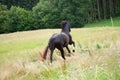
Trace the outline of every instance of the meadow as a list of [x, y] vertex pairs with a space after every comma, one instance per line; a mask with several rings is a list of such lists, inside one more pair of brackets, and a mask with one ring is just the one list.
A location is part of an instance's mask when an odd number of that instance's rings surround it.
[[114, 17], [116, 18], [106, 19], [99, 21], [97, 21], [93, 23], [86, 24], [85, 27], [107, 27], [107, 26], [111, 27], [116, 26], [120, 27], [120, 17]]
[[[18, 32], [6, 34], [0, 34], [0, 80], [120, 80], [120, 27], [96, 27], [92, 28], [72, 28], [72, 30], [71, 34], [76, 44], [75, 53], [72, 53], [75, 55], [67, 56], [67, 54], [68, 54], [65, 48], [66, 60], [66, 65], [63, 64], [63, 60], [60, 55], [60, 52], [56, 49], [53, 55], [54, 57], [53, 63], [50, 66], [49, 61], [49, 51], [48, 54], [47, 59], [45, 62], [41, 62], [40, 59], [40, 52], [42, 52], [47, 44], [48, 41], [50, 37], [53, 33], [57, 33], [60, 32], [60, 29], [48, 29], [29, 31]], [[71, 46], [68, 47], [72, 48]]]

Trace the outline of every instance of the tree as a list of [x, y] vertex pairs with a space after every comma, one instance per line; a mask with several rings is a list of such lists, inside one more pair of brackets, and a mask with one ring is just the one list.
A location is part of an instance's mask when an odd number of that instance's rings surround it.
[[82, 1], [76, 0], [69, 0], [71, 1], [65, 0], [40, 0], [40, 2], [34, 7], [33, 8], [33, 15], [35, 19], [36, 24], [35, 22], [37, 28], [45, 28], [49, 27], [50, 28], [54, 28], [59, 26], [58, 24], [64, 19], [69, 19], [71, 22], [72, 26], [76, 27], [80, 27], [84, 26], [84, 24], [87, 19], [88, 14], [87, 10], [88, 6], [88, 0], [80, 0]]
[[31, 12], [19, 7], [12, 6], [10, 10], [9, 18], [11, 19], [11, 25], [9, 25], [13, 28], [13, 32], [16, 31], [29, 30], [34, 29], [33, 24], [32, 24], [34, 21], [32, 17], [32, 13]]
[[106, 19], [106, 0], [103, 0], [103, 7], [104, 19]]
[[[18, 31], [29, 30], [47, 28], [57, 28], [60, 26], [60, 22], [65, 19], [66, 19], [70, 20], [72, 27], [83, 27], [85, 23], [90, 23], [104, 19], [109, 19], [107, 18], [113, 17], [120, 16], [120, 0], [4, 0], [0, 0], [0, 33], [4, 33]], [[37, 5], [35, 4], [39, 1], [39, 2]], [[4, 4], [6, 5], [3, 5]]]
[[12, 28], [9, 27], [9, 20], [10, 22], [9, 18], [8, 14], [9, 16], [9, 12], [6, 5], [4, 5], [0, 4], [0, 33], [10, 32], [8, 31]]
[[34, 6], [40, 1], [38, 0], [0, 0], [0, 4], [1, 3], [8, 6], [8, 10], [9, 8], [10, 10], [11, 6], [16, 6], [24, 8], [27, 10], [31, 10], [33, 6]]

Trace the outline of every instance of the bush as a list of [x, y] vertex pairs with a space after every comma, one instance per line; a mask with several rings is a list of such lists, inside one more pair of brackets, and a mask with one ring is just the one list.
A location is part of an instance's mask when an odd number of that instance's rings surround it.
[[[88, 12], [87, 10], [88, 6], [86, 6], [88, 2], [87, 1], [89, 0], [74, 0], [76, 1], [70, 0], [72, 1], [64, 0], [40, 0], [38, 4], [34, 7], [33, 7], [32, 11], [28, 11], [23, 8], [18, 7], [14, 6], [11, 7], [10, 10], [7, 10], [7, 6], [3, 5], [0, 4], [0, 33], [5, 33], [18, 31], [29, 30], [37, 29], [50, 28], [58, 28], [60, 26], [60, 22], [64, 19], [66, 19], [70, 20], [72, 27], [83, 27], [86, 19], [87, 19]], [[81, 6], [85, 5], [84, 6], [84, 7]]]
[[0, 4], [0, 33], [8, 32], [10, 28], [9, 25], [10, 19], [9, 21], [9, 17], [8, 14], [9, 16], [9, 11], [7, 10], [7, 6], [5, 5]]
[[36, 29], [43, 28], [53, 28], [58, 27], [58, 26], [60, 22], [58, 15], [59, 14], [57, 8], [53, 5], [51, 1], [47, 1], [41, 0], [33, 9], [33, 16], [35, 20], [35, 23]]
[[7, 10], [7, 6], [3, 5], [0, 4], [0, 26], [1, 24], [0, 29], [0, 33], [6, 33], [18, 31], [28, 30], [32, 30], [35, 29], [34, 24], [34, 20], [32, 16], [32, 12], [30, 11], [28, 11], [23, 8], [18, 7], [14, 6], [11, 7], [10, 10]]
[[[40, 0], [40, 2], [34, 7], [33, 8], [33, 15], [35, 20], [36, 28], [55, 28], [59, 26], [60, 21], [62, 21], [64, 19], [69, 19], [71, 21], [71, 25], [75, 27], [80, 27], [84, 26], [85, 21], [87, 14], [88, 14], [86, 10], [87, 10], [88, 7], [86, 7], [82, 8], [83, 3], [84, 3], [89, 0], [73, 1], [69, 1], [69, 2], [66, 0]], [[85, 6], [88, 4], [84, 5], [86, 4], [83, 5]]]
[[13, 31], [18, 31], [27, 30], [34, 29], [33, 24], [32, 24], [34, 20], [33, 21], [32, 14], [31, 12], [19, 7], [12, 6], [10, 9], [10, 12], [9, 17], [11, 20], [11, 25], [10, 26], [12, 27]]

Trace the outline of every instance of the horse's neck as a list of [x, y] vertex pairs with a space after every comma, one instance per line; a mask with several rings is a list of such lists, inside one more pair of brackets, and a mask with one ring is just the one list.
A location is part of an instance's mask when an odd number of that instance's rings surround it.
[[64, 34], [69, 35], [69, 32], [65, 31], [61, 31], [61, 33], [66, 33]]
[[65, 30], [63, 30], [60, 32], [67, 34], [69, 34], [69, 31]]
[[69, 32], [69, 28], [63, 27], [65, 28], [62, 28], [61, 32], [63, 32], [67, 34], [69, 34], [70, 30]]

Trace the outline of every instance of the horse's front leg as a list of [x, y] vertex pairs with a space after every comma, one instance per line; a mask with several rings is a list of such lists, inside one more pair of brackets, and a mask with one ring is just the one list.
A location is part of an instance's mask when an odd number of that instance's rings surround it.
[[68, 51], [69, 55], [67, 56], [72, 56], [69, 54], [72, 54], [73, 55], [67, 45], [66, 48]]
[[76, 42], [72, 41], [73, 47], [73, 52], [75, 52], [75, 43]]
[[64, 51], [62, 46], [59, 46], [58, 49], [60, 50], [62, 58], [65, 60]]
[[67, 45], [66, 48], [68, 51], [68, 53], [71, 53], [70, 49], [69, 49]]

